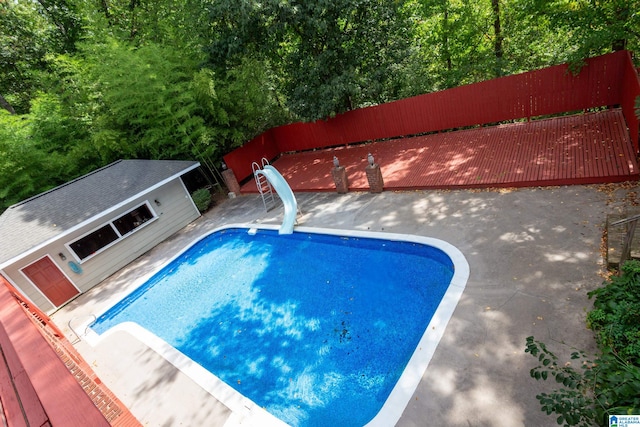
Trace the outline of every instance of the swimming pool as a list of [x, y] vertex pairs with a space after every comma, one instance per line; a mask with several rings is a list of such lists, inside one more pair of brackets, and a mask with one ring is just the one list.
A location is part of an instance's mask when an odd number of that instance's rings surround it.
[[282, 236], [267, 227], [253, 228], [230, 226], [215, 231], [195, 242], [130, 295], [99, 317], [92, 327], [99, 335], [118, 328], [129, 328], [233, 410], [247, 408], [258, 413], [261, 406], [287, 424], [303, 426], [332, 425], [395, 424], [419, 381], [466, 283], [468, 266], [461, 253], [447, 242], [416, 236], [297, 228], [292, 235]]

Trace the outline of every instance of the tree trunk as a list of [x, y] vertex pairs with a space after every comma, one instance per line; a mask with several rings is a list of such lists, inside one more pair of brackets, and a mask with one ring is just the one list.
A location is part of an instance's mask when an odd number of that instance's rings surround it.
[[494, 16], [494, 53], [496, 60], [496, 77], [502, 76], [503, 72], [502, 68], [503, 52], [503, 36], [501, 32], [500, 9], [499, 0], [491, 0], [492, 7]]
[[131, 21], [130, 34], [129, 36], [130, 40], [134, 40], [136, 36], [138, 31], [136, 17], [137, 19], [136, 9], [139, 3], [135, 0], [131, 0], [129, 4], [129, 9], [131, 13]]
[[[629, 4], [617, 7], [614, 11], [614, 17], [617, 22], [621, 23], [625, 23], [630, 22], [631, 12]], [[625, 50], [627, 46], [627, 38], [619, 38], [612, 41], [612, 51], [618, 51]]]
[[443, 20], [443, 51], [446, 63], [446, 67], [447, 71], [451, 72], [452, 68], [452, 62], [451, 55], [449, 47], [449, 22], [448, 5], [445, 5], [444, 15]]
[[12, 114], [16, 114], [15, 111], [9, 102], [7, 102], [5, 98], [0, 94], [0, 107], [1, 107], [8, 111]]
[[108, 2], [108, 0], [101, 0], [100, 3], [100, 8], [103, 13], [104, 13], [105, 17], [106, 18], [109, 25], [113, 25], [111, 11], [110, 13], [110, 8]]
[[613, 41], [612, 48], [613, 51], [619, 51], [624, 50], [626, 49], [627, 41], [626, 39], [619, 39]]

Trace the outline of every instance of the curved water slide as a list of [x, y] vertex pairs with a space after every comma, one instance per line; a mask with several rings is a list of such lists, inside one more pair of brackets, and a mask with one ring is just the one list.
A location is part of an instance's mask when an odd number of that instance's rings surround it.
[[275, 190], [282, 201], [284, 206], [284, 217], [283, 222], [279, 229], [279, 234], [292, 234], [294, 225], [296, 220], [297, 210], [297, 202], [293, 192], [289, 185], [282, 175], [272, 166], [267, 164], [253, 173], [256, 175], [263, 175], [269, 182]]

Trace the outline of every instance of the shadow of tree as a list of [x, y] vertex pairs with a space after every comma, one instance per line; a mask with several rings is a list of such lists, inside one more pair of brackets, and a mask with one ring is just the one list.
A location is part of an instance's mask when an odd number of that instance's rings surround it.
[[467, 426], [542, 425], [553, 423], [540, 409], [534, 395], [550, 387], [531, 380], [527, 372], [532, 366], [523, 350], [526, 336], [533, 335], [556, 342], [568, 353], [572, 347], [593, 348], [592, 334], [584, 327], [585, 309], [591, 305], [585, 293], [599, 284], [599, 271], [602, 266], [599, 249], [606, 209], [603, 195], [586, 186], [497, 192], [471, 192], [465, 191], [381, 194], [373, 204], [358, 198], [362, 204], [355, 222], [352, 215], [345, 215], [346, 222], [335, 227], [353, 227], [425, 235], [443, 239], [459, 248], [469, 260], [471, 274], [467, 287], [423, 380], [398, 425], [403, 426], [422, 426], [427, 418], [435, 425]]
[[[531, 185], [542, 182], [546, 185], [591, 182], [618, 181], [623, 177], [631, 178], [637, 169], [635, 157], [624, 154], [632, 151], [630, 138], [618, 129], [617, 123], [623, 122], [620, 109], [601, 112], [514, 123], [405, 138], [392, 139], [380, 142], [346, 146], [283, 155], [273, 164], [290, 183], [294, 191], [330, 191], [336, 189], [331, 175], [333, 155], [338, 156], [341, 165], [346, 168], [350, 191], [368, 191], [369, 187], [365, 172], [367, 154], [372, 153], [382, 172], [386, 189], [469, 188], [505, 187]], [[255, 183], [251, 180], [241, 188], [243, 192], [256, 192]]]
[[[591, 305], [585, 293], [600, 285], [601, 254], [600, 247], [606, 215], [613, 209], [624, 209], [626, 194], [637, 189], [630, 187], [616, 195], [605, 193], [592, 185], [492, 191], [425, 191], [369, 193], [301, 193], [296, 195], [302, 210], [301, 225], [328, 228], [384, 231], [435, 237], [453, 244], [464, 253], [470, 265], [469, 283], [425, 374], [397, 426], [423, 426], [426, 419], [432, 425], [501, 427], [505, 426], [551, 425], [556, 422], [540, 411], [535, 395], [554, 386], [529, 379], [528, 371], [536, 364], [524, 352], [525, 338], [530, 335], [553, 344], [560, 358], [574, 347], [586, 350], [595, 349], [592, 333], [585, 328], [585, 312]], [[91, 313], [134, 286], [141, 278], [205, 232], [228, 223], [279, 223], [282, 213], [279, 207], [266, 213], [258, 195], [251, 195], [225, 201], [187, 228], [87, 295], [68, 313], [56, 313], [54, 321], [64, 327], [67, 318], [83, 313]], [[178, 381], [176, 375], [162, 375], [155, 383]], [[143, 395], [152, 389], [139, 389]], [[202, 404], [194, 399], [195, 407]]]
[[192, 247], [142, 287], [99, 319], [98, 331], [107, 329], [120, 322], [133, 321], [154, 333], [237, 390], [291, 425], [313, 425], [334, 422], [343, 425], [362, 425], [375, 416], [390, 393], [421, 338], [452, 277], [452, 262], [437, 249], [413, 243], [307, 234], [280, 236], [275, 232], [261, 231], [252, 236], [243, 230], [227, 230], [209, 236]]

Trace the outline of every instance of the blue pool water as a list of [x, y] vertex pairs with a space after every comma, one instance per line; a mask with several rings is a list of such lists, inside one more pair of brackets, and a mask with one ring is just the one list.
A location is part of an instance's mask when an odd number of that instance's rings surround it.
[[278, 235], [276, 231], [264, 230], [249, 234], [245, 228], [219, 230], [197, 242], [130, 295], [97, 319], [91, 328], [99, 334], [123, 322], [134, 322], [158, 336], [260, 406], [292, 426], [363, 426], [376, 415], [389, 395], [412, 355], [452, 278], [454, 269], [451, 259], [441, 250], [424, 244], [296, 232], [290, 235]]

